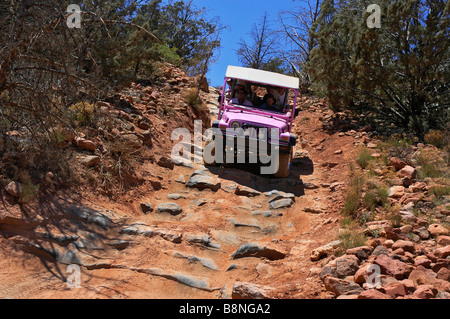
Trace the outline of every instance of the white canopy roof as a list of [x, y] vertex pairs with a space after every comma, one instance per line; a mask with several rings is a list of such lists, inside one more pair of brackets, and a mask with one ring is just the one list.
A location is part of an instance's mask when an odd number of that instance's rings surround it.
[[266, 71], [255, 69], [233, 66], [229, 65], [227, 69], [226, 74], [226, 78], [234, 78], [243, 80], [251, 82], [263, 83], [264, 84], [281, 87], [293, 89], [299, 89], [299, 79], [295, 77], [287, 76], [282, 74]]

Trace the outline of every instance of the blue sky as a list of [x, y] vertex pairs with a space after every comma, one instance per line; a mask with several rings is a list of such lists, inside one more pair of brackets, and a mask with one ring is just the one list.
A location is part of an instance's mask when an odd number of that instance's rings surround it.
[[271, 21], [275, 25], [278, 18], [278, 12], [294, 7], [298, 5], [292, 0], [220, 0], [194, 0], [193, 2], [197, 8], [205, 7], [207, 10], [207, 16], [211, 18], [215, 17], [219, 17], [222, 25], [228, 26], [228, 29], [222, 31], [221, 40], [221, 46], [220, 50], [216, 55], [217, 62], [210, 66], [207, 76], [210, 86], [220, 86], [223, 84], [225, 72], [228, 65], [235, 65], [240, 66], [235, 50], [238, 49], [238, 43], [240, 39], [248, 40], [248, 35], [253, 25], [261, 19], [266, 11]]

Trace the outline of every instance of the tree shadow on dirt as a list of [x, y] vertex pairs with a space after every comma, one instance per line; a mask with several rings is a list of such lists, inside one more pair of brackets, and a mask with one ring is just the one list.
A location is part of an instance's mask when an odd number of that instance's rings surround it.
[[304, 189], [309, 186], [303, 183], [301, 176], [311, 175], [314, 171], [314, 165], [311, 159], [307, 156], [304, 157], [294, 158], [291, 165], [290, 175], [286, 178], [277, 178], [272, 175], [261, 174], [261, 166], [257, 164], [224, 164], [221, 166], [206, 166], [209, 171], [223, 180], [228, 180], [243, 186], [249, 187], [260, 192], [268, 192], [273, 190], [277, 190], [289, 193], [293, 193], [296, 197], [305, 195]]
[[11, 240], [12, 248], [37, 257], [45, 269], [54, 277], [65, 283], [70, 274], [67, 270], [67, 266], [71, 264], [84, 265], [83, 261], [78, 257], [79, 252], [85, 256], [90, 256], [101, 261], [102, 256], [96, 256], [96, 252], [102, 252], [108, 249], [114, 249], [108, 244], [119, 238], [118, 230], [123, 226], [121, 222], [115, 222], [101, 212], [79, 204], [80, 198], [70, 198], [70, 196], [59, 198], [55, 196], [43, 196], [32, 205], [20, 204], [16, 205], [13, 210], [8, 209], [7, 200], [0, 194], [1, 201], [6, 213], [0, 219], [0, 237]]

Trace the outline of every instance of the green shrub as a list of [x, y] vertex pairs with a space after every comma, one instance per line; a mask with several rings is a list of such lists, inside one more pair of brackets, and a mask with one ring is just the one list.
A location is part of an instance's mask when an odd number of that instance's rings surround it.
[[34, 185], [34, 184], [30, 182], [25, 182], [27, 183], [22, 184], [22, 191], [19, 198], [19, 203], [23, 204], [27, 204], [34, 200], [38, 195], [39, 193], [39, 185]]
[[352, 173], [350, 180], [350, 187], [345, 198], [345, 202], [344, 207], [342, 213], [346, 216], [352, 216], [354, 217], [357, 210], [359, 208], [362, 191], [364, 180], [361, 174], [351, 169]]
[[373, 159], [370, 150], [364, 147], [365, 148], [360, 149], [360, 150], [358, 153], [357, 163], [361, 168], [365, 169]]
[[183, 95], [183, 99], [186, 103], [192, 107], [197, 110], [201, 110], [206, 108], [199, 94], [199, 90], [195, 88], [191, 88]]
[[79, 102], [69, 107], [69, 118], [77, 125], [82, 126], [86, 126], [92, 123], [92, 121], [97, 110], [97, 108], [95, 105], [85, 102]]
[[439, 148], [442, 147], [443, 143], [444, 135], [442, 131], [438, 130], [431, 130], [425, 135], [424, 139], [427, 144], [430, 144]]
[[368, 191], [363, 198], [363, 204], [366, 208], [371, 210], [372, 211], [379, 205], [383, 206], [387, 203], [388, 195], [388, 190], [385, 188], [380, 187], [373, 190]]
[[435, 198], [439, 200], [446, 196], [450, 195], [450, 186], [434, 186], [429, 189], [429, 193], [433, 195], [434, 195]]

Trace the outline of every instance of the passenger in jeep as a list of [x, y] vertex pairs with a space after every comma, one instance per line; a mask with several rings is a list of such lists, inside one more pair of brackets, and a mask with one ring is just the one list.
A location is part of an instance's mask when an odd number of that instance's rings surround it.
[[262, 109], [270, 111], [282, 112], [282, 108], [275, 104], [275, 99], [273, 95], [269, 93], [264, 96], [264, 103], [261, 107], [261, 109]]
[[275, 104], [278, 106], [283, 107], [285, 96], [285, 89], [280, 87], [271, 87], [268, 89], [268, 93], [272, 95], [274, 98]]
[[237, 92], [237, 97], [232, 99], [232, 103], [235, 104], [245, 106], [253, 106], [253, 104], [251, 102], [246, 99], [246, 91], [243, 89], [239, 89]]

